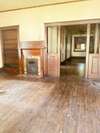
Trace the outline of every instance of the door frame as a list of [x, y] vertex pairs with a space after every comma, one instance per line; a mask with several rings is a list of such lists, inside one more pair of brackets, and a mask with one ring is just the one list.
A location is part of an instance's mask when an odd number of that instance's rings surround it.
[[[46, 26], [46, 25], [44, 27], [45, 28], [45, 40], [44, 39], [45, 53], [44, 53], [45, 56], [44, 56], [44, 76], [48, 76], [48, 28], [49, 26]], [[59, 47], [57, 47], [58, 55], [59, 56], [59, 60], [60, 60], [60, 37], [58, 38], [57, 42], [58, 42], [58, 45]], [[50, 27], [57, 27], [57, 35], [60, 36], [60, 32], [59, 32], [60, 31], [60, 26], [50, 26]], [[57, 73], [58, 76], [57, 77], [60, 77], [60, 64], [59, 65], [58, 67], [59, 67], [59, 71]], [[60, 63], [60, 62], [59, 62]], [[55, 77], [56, 77], [56, 76]]]
[[[90, 36], [89, 33], [90, 35], [91, 26], [90, 28], [91, 24], [93, 24], [100, 23], [100, 19], [87, 19], [85, 20], [77, 20], [73, 21], [75, 20], [71, 21], [66, 21], [56, 22], [44, 23], [45, 33], [45, 39], [44, 43], [45, 41], [45, 46], [47, 50], [48, 49], [47, 40], [47, 27], [52, 26], [60, 26], [58, 27], [62, 26], [75, 25], [81, 25], [86, 24], [87, 26], [87, 40], [86, 55], [86, 65], [85, 74], [85, 78], [88, 78], [88, 74], [89, 64], [89, 60], [88, 62], [89, 58], [89, 47], [90, 43], [89, 45], [90, 41], [90, 38], [89, 40]], [[48, 65], [48, 61], [46, 61], [46, 67]], [[48, 56], [48, 51], [46, 50], [47, 54]], [[46, 71], [48, 71], [47, 68]], [[45, 72], [45, 69], [44, 70]]]
[[[18, 45], [17, 43], [18, 53], [18, 70], [19, 72], [17, 73], [20, 73], [20, 65], [21, 61], [20, 63], [21, 57], [20, 47], [20, 43], [19, 30], [19, 25], [11, 25], [13, 26], [8, 26], [0, 27], [1, 37], [1, 46], [2, 44], [1, 48], [3, 49], [2, 39], [2, 31], [6, 30], [15, 29], [16, 29], [17, 33], [17, 39]], [[2, 59], [3, 57], [3, 50], [2, 51]]]

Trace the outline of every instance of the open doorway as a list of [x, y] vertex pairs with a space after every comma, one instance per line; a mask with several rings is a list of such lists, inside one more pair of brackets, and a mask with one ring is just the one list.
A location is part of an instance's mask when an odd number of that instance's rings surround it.
[[70, 24], [71, 23], [61, 23], [57, 25], [57, 23], [55, 24], [47, 24], [46, 26], [46, 30], [47, 36], [46, 40], [47, 52], [46, 65], [47, 75], [50, 76], [54, 77], [58, 77], [66, 75], [67, 76], [71, 75], [75, 75], [87, 78], [97, 78], [98, 80], [100, 73], [100, 62], [99, 64], [100, 56], [100, 32], [100, 24], [96, 22], [94, 23], [87, 21], [85, 22], [74, 22]]
[[[86, 59], [87, 53], [86, 55], [87, 47], [87, 24], [82, 24], [80, 25], [74, 25], [62, 26], [61, 29], [61, 39], [60, 56], [60, 75], [63, 76], [74, 75], [82, 77], [85, 77], [86, 71]], [[95, 36], [95, 32], [96, 26], [95, 24], [91, 24], [90, 39], [90, 48], [89, 48], [92, 53], [94, 50]]]
[[62, 26], [61, 29], [61, 39], [60, 56], [60, 68], [61, 76], [70, 75], [75, 75], [83, 77], [85, 76], [85, 72], [86, 58], [86, 50], [87, 34], [87, 25], [70, 25], [72, 26], [68, 25], [70, 26]]

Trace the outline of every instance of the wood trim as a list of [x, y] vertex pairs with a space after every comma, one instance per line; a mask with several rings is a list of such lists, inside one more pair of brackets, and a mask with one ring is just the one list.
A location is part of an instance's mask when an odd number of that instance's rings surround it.
[[44, 44], [45, 48], [44, 53], [44, 75], [47, 76], [48, 74], [48, 26], [47, 28], [44, 24], [45, 33], [45, 37], [44, 41], [45, 39]]
[[20, 42], [20, 48], [22, 49], [26, 49], [39, 48], [44, 48], [45, 46], [44, 45], [44, 41], [40, 40], [42, 41], [26, 41]]
[[92, 24], [100, 23], [100, 18], [95, 19], [97, 18], [93, 19], [87, 19], [79, 20], [65, 21], [53, 22], [45, 23], [46, 28], [47, 27], [52, 26], [63, 26], [74, 25], [78, 25], [89, 24], [93, 23]]
[[6, 26], [0, 27], [0, 30], [6, 30], [15, 29], [19, 29], [19, 25], [13, 25], [9, 26]]
[[91, 26], [91, 24], [87, 24], [87, 39], [86, 52], [86, 71], [85, 76], [87, 79], [88, 75], [89, 65], [89, 50], [90, 38]]
[[9, 12], [13, 11], [22, 10], [34, 8], [44, 7], [51, 6], [59, 5], [71, 3], [78, 2], [82, 2], [87, 1], [89, 0], [68, 0], [70, 1], [57, 2], [53, 2], [49, 4], [41, 4], [39, 5], [26, 7], [20, 8], [11, 9], [5, 10], [0, 11], [0, 13]]
[[60, 39], [61, 33], [61, 26], [58, 26], [58, 77], [60, 77], [60, 63], [61, 51], [60, 53], [61, 45], [61, 37]]
[[96, 55], [98, 46], [99, 32], [99, 24], [96, 24], [95, 31], [95, 37], [94, 48], [94, 52]]

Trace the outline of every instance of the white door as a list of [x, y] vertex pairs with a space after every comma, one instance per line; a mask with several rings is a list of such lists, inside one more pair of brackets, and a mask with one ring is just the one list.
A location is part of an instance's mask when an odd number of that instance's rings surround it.
[[60, 27], [54, 26], [50, 27], [49, 26], [47, 32], [48, 36], [47, 42], [48, 52], [47, 50], [48, 54], [48, 76], [55, 77], [59, 77], [60, 75]]

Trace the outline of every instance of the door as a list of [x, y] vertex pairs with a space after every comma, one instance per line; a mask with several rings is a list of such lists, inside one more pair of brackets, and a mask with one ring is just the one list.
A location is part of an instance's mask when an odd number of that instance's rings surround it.
[[89, 66], [88, 71], [88, 78], [96, 79], [100, 79], [100, 25], [99, 24], [95, 24], [93, 25], [92, 23], [91, 28], [91, 32], [90, 32], [92, 36], [90, 37], [89, 50], [89, 55], [88, 68]]
[[18, 34], [17, 29], [4, 29], [6, 30], [2, 30], [2, 39], [3, 53], [3, 60], [4, 68], [8, 68], [12, 70], [16, 69], [17, 72], [18, 70], [19, 61], [18, 54], [18, 37], [17, 32]]
[[48, 57], [48, 76], [55, 77], [59, 77], [60, 75], [60, 27], [54, 26], [50, 27], [48, 27], [47, 34], [47, 39], [48, 37], [47, 42], [47, 43], [48, 51], [47, 49]]

